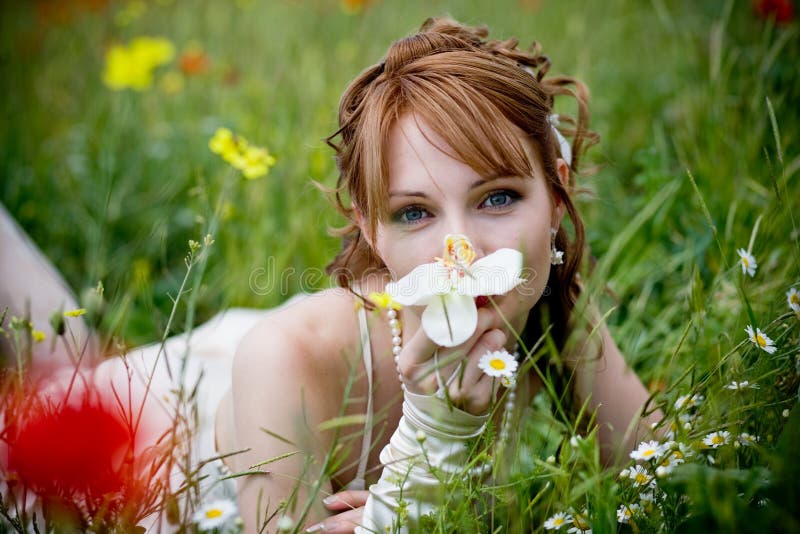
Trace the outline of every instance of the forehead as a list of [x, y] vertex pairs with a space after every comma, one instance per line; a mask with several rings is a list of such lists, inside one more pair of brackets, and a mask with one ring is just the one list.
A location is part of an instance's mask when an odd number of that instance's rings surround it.
[[491, 150], [491, 142], [486, 139], [487, 149], [494, 153], [484, 157], [473, 157], [471, 161], [465, 161], [462, 155], [419, 114], [408, 112], [401, 115], [390, 129], [386, 149], [386, 159], [390, 194], [400, 189], [407, 191], [411, 188], [423, 189], [433, 184], [443, 188], [457, 180], [472, 184], [478, 181], [503, 176], [535, 176], [540, 166], [533, 146], [521, 130], [508, 122], [509, 133], [513, 135], [525, 157], [527, 165], [534, 171], [529, 173], [518, 164], [503, 161], [503, 155]]

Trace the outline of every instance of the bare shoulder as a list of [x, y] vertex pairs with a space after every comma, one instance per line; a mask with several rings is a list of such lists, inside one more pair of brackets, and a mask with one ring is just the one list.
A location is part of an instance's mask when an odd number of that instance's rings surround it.
[[333, 288], [316, 293], [302, 296], [268, 314], [255, 325], [243, 339], [238, 349], [234, 366], [249, 373], [279, 369], [298, 374], [310, 369], [316, 373], [338, 369], [346, 362], [343, 356], [351, 352], [358, 340], [358, 327], [355, 309], [355, 297], [342, 288]]

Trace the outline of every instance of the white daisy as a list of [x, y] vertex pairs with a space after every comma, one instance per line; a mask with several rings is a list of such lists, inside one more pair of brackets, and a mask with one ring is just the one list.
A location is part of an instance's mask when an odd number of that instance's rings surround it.
[[654, 480], [652, 475], [641, 465], [635, 465], [630, 469], [629, 474], [629, 478], [633, 481], [633, 485], [637, 487], [648, 485], [650, 483]]
[[723, 387], [730, 390], [755, 389], [759, 389], [759, 385], [756, 383], [750, 383], [746, 380], [740, 382], [734, 381], [728, 384]]
[[491, 351], [484, 354], [479, 360], [478, 367], [487, 375], [493, 377], [504, 377], [510, 379], [514, 374], [517, 368], [518, 364], [512, 355], [503, 349], [499, 351]]
[[567, 531], [567, 533], [572, 534], [592, 534], [592, 531], [593, 532], [591, 528], [583, 529], [577, 526], [571, 526]]
[[713, 432], [705, 436], [702, 441], [705, 445], [711, 448], [715, 449], [728, 444], [730, 441], [730, 432], [723, 430]]
[[743, 249], [738, 249], [737, 252], [740, 258], [740, 262], [742, 269], [743, 274], [747, 274], [752, 277], [753, 277], [755, 273], [758, 266], [755, 258], [750, 252]]
[[788, 306], [795, 312], [800, 312], [800, 292], [795, 288], [791, 288], [786, 294]]
[[685, 430], [691, 430], [693, 423], [700, 417], [696, 415], [688, 413], [681, 413], [678, 417], [679, 421], [684, 429]]
[[691, 408], [700, 406], [704, 400], [704, 396], [699, 394], [695, 394], [691, 395], [687, 394], [679, 397], [675, 402], [674, 406], [676, 410], [680, 410], [684, 408]]
[[774, 353], [776, 350], [773, 340], [766, 335], [757, 327], [754, 332], [752, 325], [748, 325], [745, 330], [751, 342], [766, 352], [770, 354]]
[[737, 442], [743, 446], [752, 446], [759, 441], [759, 437], [745, 432], [740, 434], [737, 438]]
[[664, 453], [664, 446], [656, 441], [649, 441], [647, 442], [641, 442], [636, 450], [635, 450], [630, 453], [630, 457], [635, 460], [646, 460], [657, 459]]
[[558, 512], [553, 516], [547, 519], [543, 525], [545, 529], [550, 530], [560, 530], [564, 526], [573, 521], [573, 519], [571, 515], [565, 512]]
[[207, 531], [222, 527], [237, 517], [237, 507], [231, 500], [215, 500], [205, 505], [194, 514], [193, 521], [197, 524], [200, 531]]
[[592, 534], [592, 529], [587, 520], [588, 514], [586, 508], [580, 513], [573, 513], [572, 526], [566, 531], [570, 534]]
[[671, 473], [676, 467], [685, 462], [683, 453], [678, 450], [673, 450], [664, 455], [663, 459], [659, 463], [658, 468], [662, 470], [665, 474]]
[[640, 507], [638, 504], [634, 503], [632, 504], [625, 504], [621, 505], [617, 510], [617, 519], [619, 523], [628, 523], [631, 518], [636, 514]]

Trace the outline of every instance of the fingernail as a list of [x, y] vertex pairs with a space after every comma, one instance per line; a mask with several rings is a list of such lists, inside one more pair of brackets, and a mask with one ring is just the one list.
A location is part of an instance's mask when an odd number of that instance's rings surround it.
[[322, 500], [322, 501], [324, 505], [329, 505], [337, 501], [337, 499], [335, 495], [330, 495], [326, 497]]
[[309, 533], [325, 532], [328, 530], [324, 524], [323, 523], [319, 523], [317, 524], [312, 526], [305, 530], [305, 532], [311, 534]]

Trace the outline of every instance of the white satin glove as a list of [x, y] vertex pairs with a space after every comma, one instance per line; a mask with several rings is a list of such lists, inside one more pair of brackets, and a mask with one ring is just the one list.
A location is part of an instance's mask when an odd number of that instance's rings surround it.
[[463, 472], [468, 461], [469, 449], [466, 441], [481, 434], [489, 418], [489, 414], [477, 416], [448, 405], [445, 400], [436, 396], [417, 394], [406, 391], [404, 395], [403, 415], [394, 434], [379, 456], [384, 467], [380, 480], [369, 488], [370, 495], [364, 509], [362, 525], [354, 530], [358, 534], [393, 532], [406, 533], [415, 528], [420, 517], [429, 513], [438, 505], [440, 480], [430, 470], [435, 469], [440, 477], [446, 479]]

